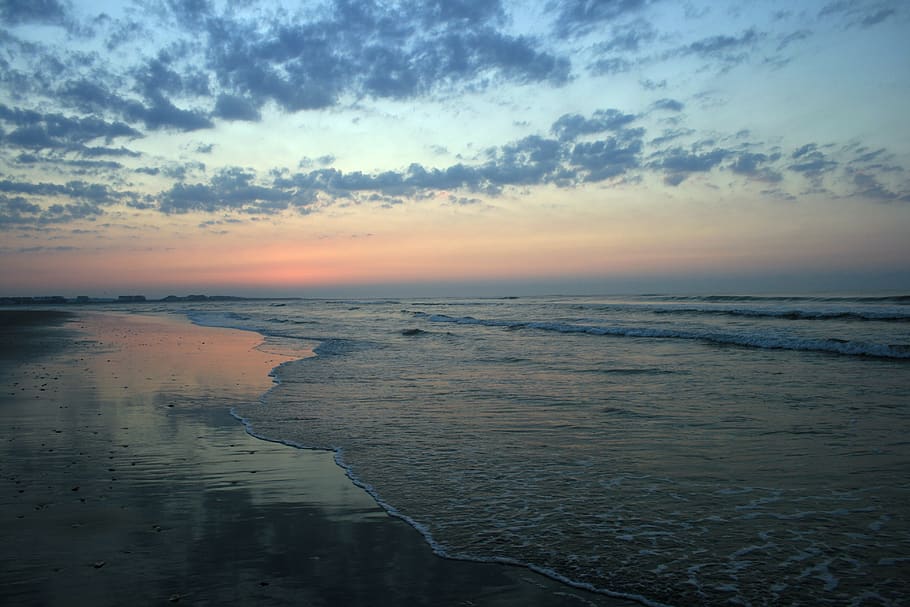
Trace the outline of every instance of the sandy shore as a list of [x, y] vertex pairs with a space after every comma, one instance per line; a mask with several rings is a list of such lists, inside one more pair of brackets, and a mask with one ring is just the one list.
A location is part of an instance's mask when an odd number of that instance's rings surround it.
[[436, 557], [415, 530], [386, 514], [334, 464], [331, 453], [300, 450], [251, 438], [228, 412], [233, 404], [255, 400], [272, 385], [268, 373], [283, 357], [255, 349], [262, 342], [255, 333], [197, 327], [182, 319], [79, 311], [78, 315], [0, 311], [0, 418], [2, 454], [0, 458], [0, 603], [7, 605], [237, 604], [280, 605], [597, 605], [629, 604], [564, 586], [522, 568], [447, 560]]

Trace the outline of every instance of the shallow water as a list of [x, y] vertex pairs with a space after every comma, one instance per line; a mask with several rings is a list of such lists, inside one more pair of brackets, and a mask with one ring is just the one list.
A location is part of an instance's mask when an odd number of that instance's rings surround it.
[[410, 526], [387, 515], [368, 494], [351, 484], [327, 452], [302, 451], [247, 436], [227, 409], [253, 400], [271, 384], [267, 374], [277, 355], [257, 352], [258, 335], [237, 331], [217, 331], [190, 326], [185, 320], [88, 314], [82, 308], [67, 329], [36, 331], [6, 330], [0, 313], [0, 331], [18, 355], [0, 362], [0, 538], [0, 605], [42, 606], [155, 604], [228, 605], [483, 605], [491, 607], [627, 604], [574, 589], [518, 568], [438, 559]]
[[291, 354], [316, 345], [317, 356], [285, 364], [276, 371], [281, 383], [258, 404], [237, 409], [257, 434], [303, 446], [335, 449], [349, 472], [388, 508], [419, 528], [438, 553], [459, 557], [525, 563], [559, 578], [655, 604], [899, 604], [910, 592], [905, 570], [910, 560], [910, 442], [905, 438], [910, 425], [910, 301], [907, 297], [741, 298], [640, 296], [632, 298], [550, 298], [495, 300], [308, 301], [207, 304], [180, 310], [201, 324], [242, 327], [268, 334], [267, 347]]

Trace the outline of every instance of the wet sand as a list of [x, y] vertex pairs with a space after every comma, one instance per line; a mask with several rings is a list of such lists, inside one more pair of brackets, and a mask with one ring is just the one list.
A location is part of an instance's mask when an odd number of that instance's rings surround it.
[[286, 358], [257, 349], [261, 337], [249, 332], [198, 327], [177, 318], [80, 311], [76, 314], [0, 310], [0, 534], [0, 605], [239, 604], [284, 605], [628, 605], [632, 603], [577, 590], [520, 567], [453, 561], [436, 557], [414, 529], [384, 512], [335, 465], [331, 453], [296, 449], [251, 438], [229, 412], [232, 405], [254, 401], [273, 384], [267, 372]]

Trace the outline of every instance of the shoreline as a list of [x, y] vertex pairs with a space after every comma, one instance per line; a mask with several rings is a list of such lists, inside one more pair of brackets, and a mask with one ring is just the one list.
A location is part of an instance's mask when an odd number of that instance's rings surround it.
[[[42, 320], [5, 343], [0, 369], [4, 392], [0, 423], [5, 427], [0, 473], [0, 516], [6, 541], [0, 555], [0, 598], [18, 604], [124, 603], [186, 603], [328, 604], [629, 605], [634, 603], [574, 588], [524, 567], [440, 558], [410, 524], [389, 514], [336, 464], [334, 452], [290, 447], [251, 435], [231, 412], [231, 403], [250, 402], [269, 388], [277, 354], [251, 351], [263, 342], [259, 333], [201, 326], [174, 317], [79, 311], [65, 324], [55, 327]], [[10, 348], [36, 341], [57, 344], [28, 356]]]

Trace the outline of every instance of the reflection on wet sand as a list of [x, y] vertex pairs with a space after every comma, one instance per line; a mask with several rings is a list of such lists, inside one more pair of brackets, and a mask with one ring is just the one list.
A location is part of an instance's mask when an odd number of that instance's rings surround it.
[[195, 604], [393, 605], [444, 604], [511, 605], [616, 604], [612, 599], [569, 588], [520, 568], [437, 559], [413, 528], [387, 515], [334, 464], [331, 453], [299, 450], [250, 438], [228, 411], [236, 404], [254, 402], [271, 384], [267, 372], [285, 358], [257, 349], [257, 334], [199, 327], [172, 318], [83, 313], [64, 330], [46, 328], [40, 336], [58, 347], [12, 350], [38, 334], [14, 330], [5, 335], [2, 379], [0, 487], [0, 530], [4, 539], [0, 553], [0, 603], [21, 605]]

